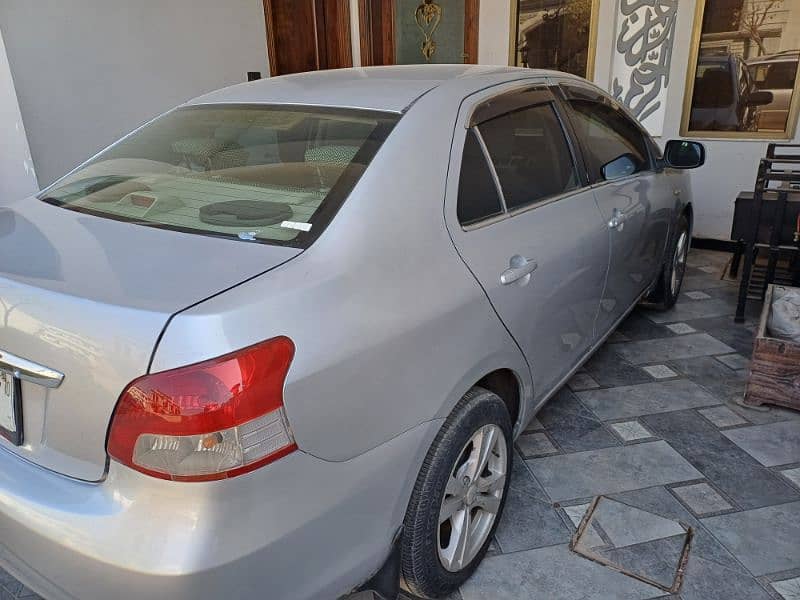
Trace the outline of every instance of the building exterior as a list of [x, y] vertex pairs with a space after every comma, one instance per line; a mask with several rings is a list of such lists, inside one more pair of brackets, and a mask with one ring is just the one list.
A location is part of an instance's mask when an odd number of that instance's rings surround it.
[[[4, 0], [0, 5], [0, 127], [5, 141], [0, 148], [0, 195], [29, 193], [50, 183], [129, 130], [190, 97], [252, 77], [303, 69], [409, 62], [469, 62], [541, 66], [543, 59], [587, 76], [634, 111], [660, 143], [680, 136], [703, 140], [709, 152], [707, 166], [692, 173], [697, 237], [728, 239], [736, 194], [753, 186], [758, 161], [770, 140], [797, 142], [794, 77], [786, 77], [790, 84], [771, 83], [780, 71], [795, 76], [800, 38], [800, 0], [395, 0], [180, 0], [129, 2], [122, 0]], [[703, 76], [720, 57], [729, 57], [759, 89], [769, 89], [774, 102], [746, 114], [728, 132], [719, 117], [705, 118], [707, 105], [722, 102], [709, 95]]]

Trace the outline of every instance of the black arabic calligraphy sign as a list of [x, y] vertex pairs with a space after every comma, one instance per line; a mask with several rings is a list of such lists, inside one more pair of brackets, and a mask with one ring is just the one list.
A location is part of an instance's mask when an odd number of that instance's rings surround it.
[[668, 84], [677, 12], [678, 0], [620, 0], [620, 13], [624, 17], [616, 41], [616, 51], [623, 56], [627, 66], [633, 69], [629, 77], [626, 90], [617, 77], [612, 81], [612, 95], [627, 107], [642, 121], [661, 107], [660, 93]]

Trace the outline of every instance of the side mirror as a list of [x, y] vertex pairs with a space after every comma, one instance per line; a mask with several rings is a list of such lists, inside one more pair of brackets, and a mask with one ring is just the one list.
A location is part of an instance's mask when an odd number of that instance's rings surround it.
[[606, 181], [617, 179], [631, 175], [637, 171], [637, 165], [635, 159], [630, 153], [626, 153], [607, 163], [602, 167], [601, 172]]
[[701, 143], [685, 140], [669, 140], [666, 145], [664, 155], [664, 159], [668, 167], [676, 169], [693, 169], [702, 166], [705, 162], [705, 148]]
[[762, 106], [767, 105], [772, 103], [774, 99], [773, 93], [769, 91], [756, 91], [750, 93], [747, 97], [747, 104], [751, 106]]

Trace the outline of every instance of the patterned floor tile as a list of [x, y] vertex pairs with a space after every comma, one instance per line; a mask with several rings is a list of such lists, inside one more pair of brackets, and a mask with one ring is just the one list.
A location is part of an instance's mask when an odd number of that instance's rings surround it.
[[770, 595], [754, 578], [745, 573], [719, 565], [719, 564], [694, 555], [690, 551], [690, 556], [686, 569], [683, 585], [680, 591], [680, 599], [685, 600], [770, 600]]
[[590, 503], [578, 504], [580, 505], [566, 506], [562, 507], [562, 508], [567, 516], [577, 529], [590, 506]]
[[738, 414], [726, 406], [722, 405], [699, 410], [697, 411], [717, 427], [720, 428], [746, 424], [748, 422]]
[[784, 504], [702, 519], [702, 523], [735, 555], [750, 572], [757, 576], [779, 571], [800, 568], [800, 502]]
[[534, 459], [526, 461], [535, 476], [553, 500], [560, 501], [594, 496], [702, 478], [701, 474], [667, 444], [663, 440], [632, 445]]
[[566, 545], [561, 545], [492, 557], [484, 561], [461, 589], [463, 600], [519, 600], [525, 598], [546, 598], [550, 600], [610, 600], [644, 600], [664, 595], [658, 589], [585, 559], [570, 551]]
[[673, 378], [678, 376], [678, 374], [667, 366], [662, 364], [663, 365], [657, 365], [645, 366], [641, 368], [655, 379], [664, 379]]
[[632, 364], [660, 363], [665, 361], [720, 354], [729, 354], [735, 352], [732, 348], [720, 341], [705, 333], [697, 333], [681, 336], [652, 340], [645, 340], [623, 344], [613, 344], [611, 349]]
[[574, 452], [602, 448], [619, 445], [618, 441], [592, 413], [568, 390], [563, 389], [539, 412], [539, 418], [549, 434], [564, 452]]
[[664, 325], [675, 334], [682, 335], [691, 333], [695, 333], [697, 330], [686, 323], [679, 322], [671, 324]]
[[555, 454], [559, 451], [555, 447], [544, 432], [537, 432], [535, 433], [527, 433], [520, 436], [517, 440], [517, 444], [522, 455], [526, 458]]
[[535, 499], [525, 492], [525, 486], [516, 486], [512, 484], [509, 489], [503, 516], [495, 533], [496, 539], [502, 553], [515, 552], [559, 544], [568, 543], [571, 534], [551, 504], [545, 503]]
[[715, 298], [702, 301], [703, 302], [690, 301], [679, 303], [669, 310], [664, 312], [656, 312], [648, 313], [648, 317], [656, 323], [669, 323], [690, 321], [694, 319], [713, 317], [726, 316], [735, 314], [735, 307], [728, 300]]
[[723, 432], [725, 436], [765, 466], [774, 466], [800, 462], [800, 421], [789, 421], [778, 423], [739, 428]]
[[719, 404], [719, 400], [693, 382], [681, 379], [659, 382], [655, 382], [609, 389], [585, 391], [577, 394], [582, 403], [596, 414], [602, 420], [622, 419], [663, 412], [670, 412], [683, 409], [704, 407]]
[[543, 431], [544, 427], [536, 416], [535, 418], [534, 416], [528, 424], [524, 432], [526, 433], [528, 432]]
[[637, 421], [626, 421], [624, 422], [613, 423], [608, 426], [625, 442], [630, 442], [654, 437], [648, 430]]
[[606, 344], [593, 355], [585, 365], [586, 371], [599, 383], [603, 386], [620, 386], [648, 382], [653, 379], [640, 368], [631, 364], [614, 352], [613, 348], [623, 344]]
[[776, 474], [764, 467], [720, 432], [715, 426], [701, 418], [692, 410], [686, 410], [640, 417], [646, 427], [665, 441], [683, 457], [703, 473], [712, 484], [741, 507], [747, 509], [800, 500], [800, 494]]
[[700, 483], [684, 486], [676, 486], [671, 489], [695, 515], [701, 516], [734, 509], [731, 505], [707, 483]]
[[713, 394], [721, 402], [735, 402], [743, 397], [746, 383], [746, 375], [741, 372], [733, 372], [714, 358], [706, 356], [687, 359], [669, 361], [667, 364], [694, 382]]

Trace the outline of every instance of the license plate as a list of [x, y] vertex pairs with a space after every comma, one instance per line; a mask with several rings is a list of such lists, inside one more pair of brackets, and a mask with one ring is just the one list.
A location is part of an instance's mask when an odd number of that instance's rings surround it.
[[21, 411], [21, 389], [19, 380], [13, 376], [13, 374], [7, 371], [0, 370], [0, 434], [16, 445], [22, 444]]

